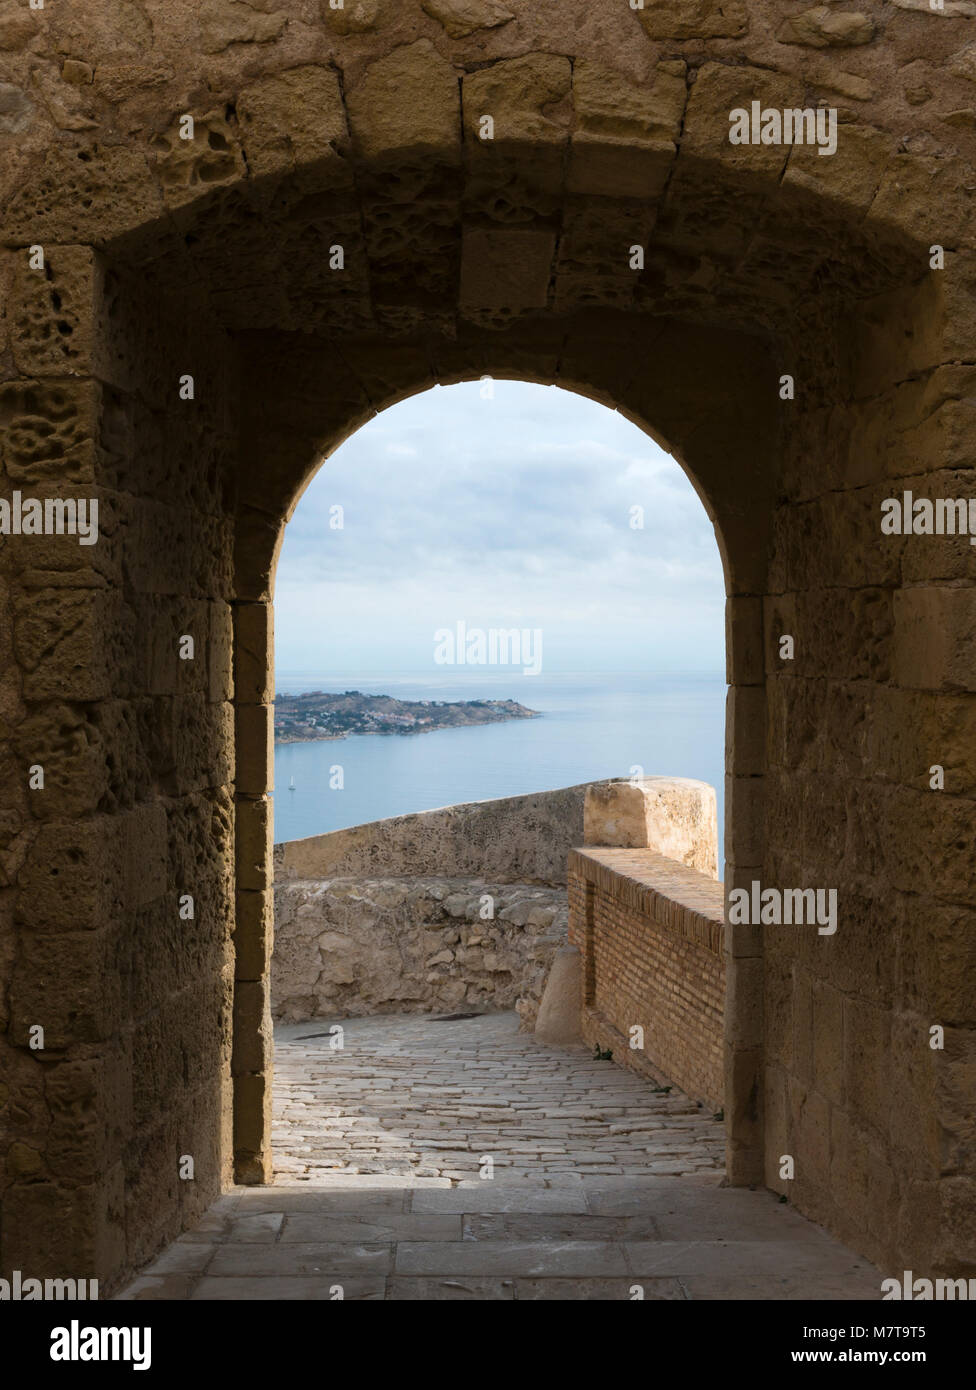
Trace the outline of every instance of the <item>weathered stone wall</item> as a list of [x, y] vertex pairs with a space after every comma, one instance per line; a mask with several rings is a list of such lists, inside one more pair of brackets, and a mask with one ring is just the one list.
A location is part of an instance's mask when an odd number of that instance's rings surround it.
[[456, 877], [481, 875], [505, 882], [565, 884], [568, 850], [583, 841], [586, 783], [573, 787], [531, 795], [460, 804], [420, 813], [399, 816], [275, 845], [274, 868], [276, 885], [292, 878], [313, 879], [352, 875], [415, 876], [437, 874]]
[[420, 813], [395, 817], [275, 845], [273, 858], [275, 881], [375, 874], [402, 876], [431, 875], [493, 877], [504, 883], [566, 884], [566, 860], [571, 849], [583, 843], [654, 845], [662, 853], [715, 874], [717, 846], [714, 790], [692, 779], [649, 777], [636, 786], [615, 779], [515, 797], [460, 804]]
[[567, 940], [566, 867], [574, 846], [584, 842], [647, 846], [679, 855], [683, 864], [715, 867], [717, 850], [714, 789], [695, 780], [651, 777], [635, 782], [612, 780], [524, 796], [464, 804], [381, 821], [275, 846], [274, 941], [271, 976], [272, 1016], [291, 1022], [331, 1014], [359, 1015], [396, 1009], [517, 1008], [525, 1027], [532, 1028], [553, 955]]
[[[5, 496], [97, 498], [99, 539], [88, 547], [69, 535], [9, 536], [0, 546], [4, 600], [3, 643], [5, 989], [0, 994], [5, 1143], [3, 1214], [4, 1267], [98, 1278], [141, 1260], [203, 1212], [229, 1176], [233, 849], [231, 622], [233, 521], [228, 511], [227, 474], [233, 454], [229, 345], [220, 328], [202, 323], [188, 343], [185, 322], [200, 313], [192, 289], [164, 306], [141, 277], [105, 267], [89, 247], [45, 243], [45, 273], [32, 272], [20, 253], [5, 257], [7, 346], [0, 386]], [[197, 399], [182, 402], [175, 387], [182, 372], [194, 374]], [[194, 1180], [178, 1178], [183, 1155], [193, 1158]], [[30, 788], [29, 768], [43, 768], [43, 787]]]
[[[569, 856], [569, 941], [581, 951], [581, 1024], [584, 1040], [612, 1050], [614, 1060], [656, 1080], [674, 1082], [693, 1099], [705, 1101], [714, 1108], [723, 1106], [725, 980], [723, 885], [648, 849], [592, 848]], [[635, 1046], [634, 1027], [643, 1029], [642, 1046]]]
[[[765, 847], [744, 816], [731, 829], [749, 842], [730, 884], [834, 887], [839, 895], [836, 935], [808, 926], [761, 927], [763, 955], [742, 968], [741, 985], [765, 1023], [751, 1038], [764, 1049], [766, 1182], [869, 1256], [902, 1267], [976, 1271], [976, 1173], [973, 1168], [976, 1085], [976, 896], [972, 855], [976, 740], [976, 553], [967, 536], [878, 535], [881, 501], [910, 489], [920, 498], [976, 497], [973, 463], [976, 385], [970, 270], [962, 253], [917, 289], [864, 300], [854, 326], [812, 316], [810, 336], [796, 356], [797, 377], [816, 382], [817, 403], [796, 422], [784, 463], [761, 645], [755, 648], [749, 678], [767, 690], [766, 746], [741, 750], [738, 771], [765, 788]], [[946, 239], [948, 205], [917, 211], [931, 243]], [[848, 373], [825, 371], [822, 343], [851, 363]], [[793, 660], [778, 657], [781, 634], [797, 637]], [[779, 1179], [779, 1158], [796, 1158], [796, 1180]], [[757, 928], [739, 928], [748, 953], [756, 949]], [[935, 1026], [945, 1029], [942, 1050], [931, 1046]]]
[[[879, 1262], [955, 1275], [972, 1269], [976, 1196], [971, 1107], [976, 933], [972, 862], [975, 551], [965, 538], [880, 535], [878, 501], [906, 486], [927, 497], [973, 495], [976, 140], [970, 0], [801, 10], [790, 0], [646, 0], [642, 11], [612, 0], [507, 0], [499, 19], [461, 19], [451, 1], [361, 0], [342, 12], [309, 0], [252, 8], [232, 0], [76, 0], [35, 11], [9, 2], [0, 7], [0, 386], [3, 496], [104, 493], [104, 539], [83, 553], [70, 538], [11, 536], [0, 549], [3, 777], [3, 1265], [111, 1278], [192, 1217], [226, 1170], [227, 931], [234, 921], [236, 1169], [251, 1182], [268, 1173], [270, 866], [270, 599], [283, 525], [320, 460], [378, 409], [428, 386], [490, 374], [563, 384], [625, 412], [683, 460], [716, 527], [730, 593], [726, 890], [752, 882], [839, 888], [838, 933], [732, 924], [727, 932], [726, 1093], [731, 1181], [778, 1183], [778, 1154], [796, 1158], [792, 1199]], [[838, 110], [838, 148], [729, 143], [729, 110], [756, 102], [775, 109], [824, 102]], [[227, 603], [234, 606], [235, 724], [229, 727]], [[172, 660], [177, 637], [198, 636], [194, 663]], [[194, 1151], [197, 1179], [178, 1180], [179, 1154]], [[45, 765], [46, 792], [28, 791], [29, 768]], [[47, 1025], [45, 1051], [29, 1048], [28, 1026]], [[192, 924], [171, 909], [196, 889]]]
[[288, 1022], [327, 1017], [338, 1018], [390, 1012], [448, 1012], [462, 1008], [481, 1011], [517, 1008], [526, 1029], [533, 1025], [553, 954], [568, 939], [566, 891], [544, 887], [439, 877], [365, 879], [344, 877], [325, 881], [286, 880], [275, 888], [275, 941], [271, 977], [273, 1017]]

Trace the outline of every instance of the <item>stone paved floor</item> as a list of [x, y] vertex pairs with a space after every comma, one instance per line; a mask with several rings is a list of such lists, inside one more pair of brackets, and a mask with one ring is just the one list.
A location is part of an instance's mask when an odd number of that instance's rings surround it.
[[334, 1171], [450, 1178], [456, 1181], [478, 1178], [482, 1156], [492, 1158], [495, 1181], [605, 1175], [721, 1173], [724, 1163], [724, 1127], [680, 1093], [656, 1094], [646, 1081], [609, 1061], [595, 1061], [587, 1048], [542, 1048], [532, 1034], [520, 1033], [514, 1012], [439, 1022], [432, 1016], [390, 1016], [342, 1021], [344, 1049], [331, 1051], [327, 1024], [293, 1024], [276, 1029], [274, 1149], [277, 1179], [319, 1179]]
[[[721, 1187], [724, 1127], [674, 1089], [667, 1095], [611, 1062], [594, 1061], [587, 1050], [546, 1048], [518, 1030], [514, 1013], [448, 1021], [404, 1016], [343, 1021], [344, 1048], [331, 1050], [327, 1022], [285, 1026], [275, 1032], [275, 1185], [237, 1189], [219, 1199], [196, 1229], [179, 1238], [118, 1297], [126, 1299], [299, 1299], [430, 1300], [875, 1298], [881, 1293], [879, 1272], [768, 1193]], [[479, 1176], [491, 1158], [492, 1177]]]

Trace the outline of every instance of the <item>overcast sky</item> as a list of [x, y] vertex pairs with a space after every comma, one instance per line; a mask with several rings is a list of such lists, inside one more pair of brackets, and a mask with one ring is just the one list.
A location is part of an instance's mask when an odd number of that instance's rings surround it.
[[[337, 671], [379, 675], [436, 671], [434, 633], [444, 627], [541, 629], [545, 671], [724, 672], [724, 582], [714, 530], [681, 467], [624, 417], [564, 389], [501, 381], [493, 383], [494, 399], [483, 399], [481, 382], [435, 388], [391, 408], [354, 434], [318, 471], [286, 529], [276, 583], [276, 660], [279, 673]], [[343, 529], [330, 528], [330, 508], [342, 507]], [[630, 525], [634, 507], [643, 508], [643, 530]]]

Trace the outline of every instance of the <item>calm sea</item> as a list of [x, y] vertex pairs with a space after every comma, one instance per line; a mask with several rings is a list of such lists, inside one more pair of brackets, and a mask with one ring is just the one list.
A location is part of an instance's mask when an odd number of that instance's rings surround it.
[[[280, 693], [357, 690], [407, 699], [455, 700], [508, 697], [542, 713], [542, 718], [408, 735], [359, 735], [333, 741], [275, 745], [274, 841], [305, 837], [382, 818], [464, 802], [531, 793], [611, 777], [630, 776], [637, 765], [647, 774], [700, 778], [715, 787], [718, 800], [720, 860], [723, 830], [725, 680], [723, 676], [630, 674], [543, 674], [533, 677], [482, 668], [477, 672], [378, 678], [342, 673], [276, 673]], [[342, 790], [330, 788], [330, 770], [337, 764], [342, 768]]]

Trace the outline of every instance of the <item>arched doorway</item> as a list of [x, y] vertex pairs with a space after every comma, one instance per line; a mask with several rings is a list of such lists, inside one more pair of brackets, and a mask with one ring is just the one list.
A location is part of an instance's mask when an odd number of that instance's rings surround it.
[[[9, 1044], [18, 1090], [33, 1097], [13, 1129], [41, 1165], [12, 1173], [3, 1224], [11, 1255], [121, 1272], [198, 1215], [228, 1177], [260, 1182], [267, 1170], [266, 970], [269, 926], [270, 583], [282, 528], [317, 462], [377, 410], [429, 385], [496, 375], [563, 384], [617, 407], [682, 458], [722, 539], [729, 594], [728, 887], [841, 880], [851, 912], [833, 947], [788, 929], [772, 940], [752, 926], [730, 930], [726, 1068], [730, 1181], [775, 1183], [779, 1155], [802, 1149], [793, 1200], [870, 1254], [958, 1268], [964, 1260], [951, 1219], [972, 1181], [963, 1155], [948, 1174], [932, 1143], [940, 1122], [957, 1134], [940, 1059], [924, 1050], [919, 1020], [947, 1010], [960, 1030], [971, 1021], [931, 968], [942, 948], [926, 935], [919, 972], [895, 977], [926, 911], [954, 948], [969, 937], [951, 907], [970, 908], [964, 797], [933, 802], [918, 779], [925, 741], [900, 765], [854, 731], [867, 723], [942, 737], [950, 703], [973, 686], [960, 646], [970, 624], [969, 554], [883, 545], [875, 520], [893, 474], [939, 487], [937, 472], [965, 455], [964, 297], [949, 300], [930, 263], [929, 195], [942, 175], [901, 152], [880, 106], [841, 130], [837, 152], [728, 142], [731, 109], [802, 105], [802, 82], [790, 75], [734, 63], [643, 52], [639, 83], [588, 41], [578, 61], [547, 51], [453, 62], [427, 37], [383, 53], [347, 49], [347, 83], [327, 64], [231, 73], [182, 143], [178, 116], [133, 140], [51, 136], [16, 175], [5, 215], [12, 345], [2, 399], [9, 483], [100, 492], [105, 545], [25, 547], [10, 564], [11, 661], [21, 672], [11, 810], [20, 828]], [[911, 1123], [890, 1104], [893, 1038], [914, 1095]], [[857, 1066], [833, 1058], [814, 1012], [842, 1020]], [[80, 1161], [62, 1146], [78, 1098], [88, 1114]], [[782, 666], [769, 639], [796, 634], [807, 665]], [[45, 799], [30, 801], [25, 769], [47, 765]], [[639, 111], [607, 132], [605, 98]], [[46, 1022], [45, 1061], [30, 1051], [30, 1028]], [[194, 898], [194, 932], [178, 927], [184, 896]], [[859, 1156], [868, 1146], [884, 1182], [870, 1182]], [[43, 274], [27, 254], [44, 246]]]

